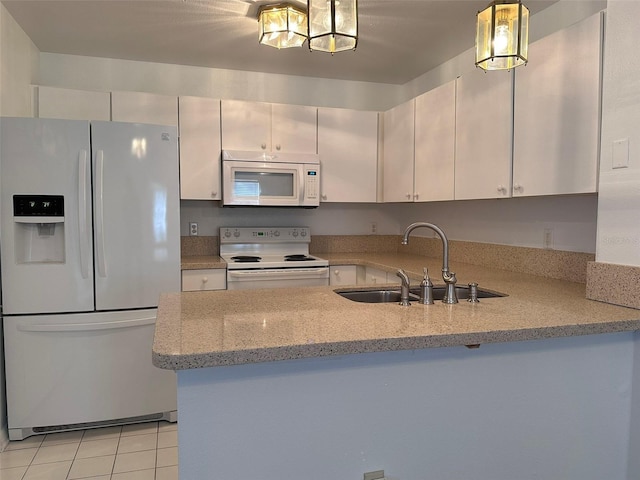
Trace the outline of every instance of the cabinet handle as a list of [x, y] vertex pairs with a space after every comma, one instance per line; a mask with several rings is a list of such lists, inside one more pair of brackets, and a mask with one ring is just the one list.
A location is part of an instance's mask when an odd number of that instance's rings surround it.
[[517, 183], [515, 183], [513, 189], [514, 187], [514, 191], [520, 191], [520, 193], [523, 189], [522, 185], [521, 185]]
[[410, 193], [406, 193], [406, 197], [407, 199], [411, 199], [411, 195]]
[[208, 281], [208, 276], [207, 278], [206, 276], [202, 278], [202, 283], [207, 283]]
[[321, 200], [327, 200], [327, 196], [326, 194], [322, 194], [321, 198], [323, 199]]
[[217, 191], [212, 191], [211, 194], [212, 198], [213, 197], [217, 196]]
[[417, 193], [414, 195], [414, 199], [417, 200], [419, 199], [419, 193]]
[[337, 276], [341, 273], [340, 272], [339, 270], [334, 270], [334, 275]]
[[279, 144], [277, 145], [276, 146], [276, 150], [280, 151], [281, 149], [281, 145]]
[[498, 184], [497, 191], [501, 193], [506, 193], [507, 190], [505, 186], [501, 185], [499, 185]]
[[264, 151], [266, 148], [266, 143], [262, 143], [261, 146], [261, 147]]

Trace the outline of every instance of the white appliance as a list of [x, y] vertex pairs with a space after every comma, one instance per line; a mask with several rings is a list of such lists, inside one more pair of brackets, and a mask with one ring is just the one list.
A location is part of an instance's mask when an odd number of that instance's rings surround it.
[[220, 231], [220, 248], [221, 256], [227, 264], [227, 290], [318, 286], [329, 285], [329, 270], [328, 261], [309, 254], [310, 232], [308, 227], [279, 227], [257, 228], [223, 227]]
[[315, 207], [319, 206], [320, 170], [319, 156], [314, 154], [296, 154], [224, 150], [222, 156], [222, 172], [223, 206], [288, 206]]
[[176, 420], [176, 381], [174, 372], [158, 369], [152, 365], [152, 342], [159, 293], [180, 290], [177, 128], [137, 124], [20, 118], [0, 118], [1, 227], [0, 231], [8, 424], [10, 440], [21, 439], [33, 434], [157, 419]]

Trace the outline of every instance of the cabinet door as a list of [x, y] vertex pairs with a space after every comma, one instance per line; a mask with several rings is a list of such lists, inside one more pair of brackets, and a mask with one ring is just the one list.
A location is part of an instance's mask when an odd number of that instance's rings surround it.
[[271, 104], [265, 103], [230, 100], [223, 100], [221, 104], [222, 140], [222, 148], [228, 150], [271, 151]]
[[318, 149], [321, 165], [321, 198], [323, 202], [376, 202], [377, 185], [378, 121], [378, 113], [374, 112], [327, 108], [319, 108], [318, 113]]
[[513, 196], [524, 196], [596, 192], [599, 148], [598, 147], [600, 117], [601, 27], [601, 15], [597, 14], [570, 27], [548, 36], [534, 43], [529, 47], [531, 62], [523, 69], [516, 69], [514, 147]]
[[371, 267], [366, 267], [365, 274], [365, 284], [370, 285], [383, 284], [387, 284], [387, 272], [382, 270]]
[[107, 121], [111, 120], [111, 101], [109, 92], [97, 92], [42, 86], [36, 87], [37, 96], [38, 118], [44, 118], [80, 120], [98, 120]]
[[337, 285], [357, 285], [357, 267], [354, 265], [341, 265], [339, 266], [334, 266], [330, 267], [330, 285], [334, 286]]
[[384, 202], [408, 202], [413, 201], [414, 183], [414, 112], [415, 100], [413, 99], [384, 112], [384, 145], [383, 150], [384, 156], [383, 163], [384, 169], [383, 190]]
[[416, 201], [438, 201], [454, 199], [454, 164], [455, 142], [455, 80], [428, 92], [416, 98], [415, 113], [415, 185], [414, 192]]
[[157, 125], [163, 125], [178, 126], [178, 104], [177, 97], [140, 92], [111, 92], [112, 121], [152, 124]]
[[271, 124], [272, 128], [272, 151], [276, 152], [279, 151], [291, 153], [304, 153], [315, 154], [317, 150], [317, 107], [276, 104], [273, 103]]
[[180, 141], [180, 190], [182, 199], [209, 200], [217, 200], [221, 199], [220, 190], [221, 147], [220, 136], [220, 101], [215, 99], [192, 97], [179, 97]]
[[511, 192], [513, 114], [513, 72], [500, 71], [486, 73], [479, 68], [457, 79], [456, 120], [455, 187], [455, 199], [476, 199], [509, 197]]

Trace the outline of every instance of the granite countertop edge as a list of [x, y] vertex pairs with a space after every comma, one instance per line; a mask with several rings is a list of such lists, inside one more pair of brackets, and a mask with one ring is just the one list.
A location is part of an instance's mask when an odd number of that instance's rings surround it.
[[221, 353], [216, 352], [175, 355], [153, 352], [153, 364], [160, 368], [174, 370], [182, 370], [302, 359], [355, 354], [451, 347], [462, 347], [475, 348], [483, 344], [525, 341], [586, 335], [626, 332], [640, 329], [640, 320], [604, 322], [603, 323], [502, 331], [482, 332], [466, 334], [450, 334], [438, 336], [422, 337], [389, 338], [316, 344], [270, 347]]

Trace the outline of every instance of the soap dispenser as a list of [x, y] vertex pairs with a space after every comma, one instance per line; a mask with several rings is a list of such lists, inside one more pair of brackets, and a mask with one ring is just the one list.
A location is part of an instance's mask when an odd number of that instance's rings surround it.
[[423, 279], [420, 284], [420, 296], [419, 303], [423, 304], [428, 305], [434, 304], [433, 293], [433, 285], [428, 274], [428, 269], [424, 267], [423, 272]]

